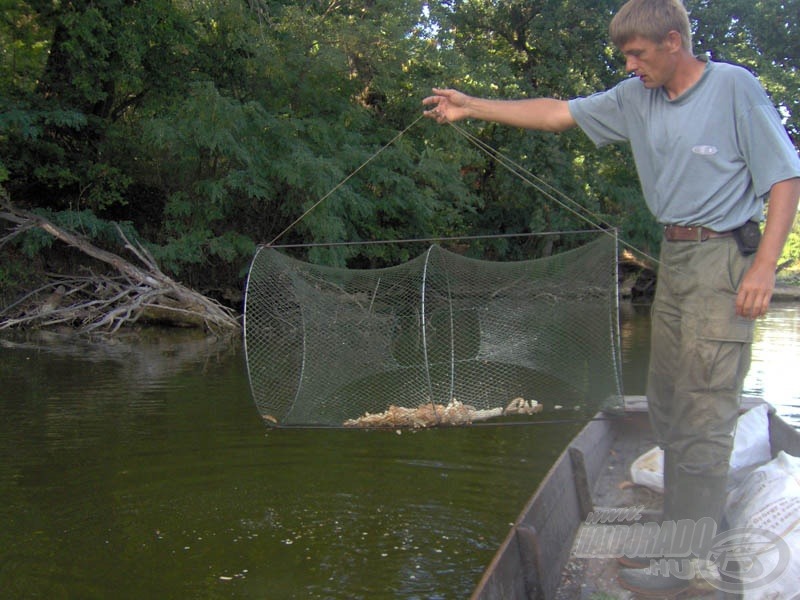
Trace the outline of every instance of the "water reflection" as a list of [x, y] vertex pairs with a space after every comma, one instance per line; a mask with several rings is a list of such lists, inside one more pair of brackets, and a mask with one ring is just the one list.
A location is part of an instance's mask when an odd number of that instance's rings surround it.
[[797, 377], [797, 370], [800, 363], [800, 305], [774, 305], [767, 316], [758, 322], [753, 350], [753, 366], [745, 382], [745, 393], [762, 397], [774, 405], [783, 418], [800, 428], [800, 382]]
[[[239, 345], [187, 335], [174, 335], [96, 343], [71, 340], [4, 339], [0, 345], [0, 512], [0, 597], [129, 598], [466, 598], [529, 495], [579, 426], [575, 424], [459, 428], [403, 433], [350, 430], [266, 430], [252, 402]], [[782, 415], [800, 413], [797, 387], [789, 381], [777, 389], [772, 369], [789, 374], [798, 363], [799, 307], [779, 307], [760, 326], [749, 385], [775, 402], [784, 386], [791, 396], [777, 405]], [[641, 394], [648, 341], [647, 310], [631, 308], [622, 324], [625, 390]]]
[[[800, 359], [800, 306], [795, 303], [778, 303], [772, 305], [767, 316], [757, 321], [752, 354], [751, 368], [744, 382], [743, 395], [762, 398], [771, 403], [782, 418], [800, 429], [800, 386], [796, 374]], [[623, 305], [621, 327], [621, 340], [623, 360], [623, 376], [626, 394], [644, 394], [646, 383], [646, 370], [649, 351], [649, 305]]]
[[0, 470], [0, 597], [139, 598], [143, 597], [330, 598], [441, 598], [467, 596], [528, 495], [578, 426], [455, 429], [405, 433], [325, 430], [267, 430], [253, 407], [239, 349], [179, 335], [171, 346], [162, 339], [123, 341], [108, 347], [75, 341], [5, 340], [0, 363], [0, 451], [5, 458]]

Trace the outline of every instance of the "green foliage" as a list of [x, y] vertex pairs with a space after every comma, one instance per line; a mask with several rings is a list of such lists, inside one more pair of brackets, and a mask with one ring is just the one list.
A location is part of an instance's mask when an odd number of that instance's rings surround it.
[[0, 87], [4, 97], [15, 97], [27, 91], [32, 91], [47, 59], [47, 54], [50, 42], [50, 30], [42, 22], [39, 12], [32, 7], [31, 3], [18, 0], [0, 0], [0, 74]]
[[[586, 229], [599, 222], [621, 228], [623, 239], [651, 254], [657, 252], [659, 231], [644, 207], [630, 153], [624, 146], [598, 150], [578, 130], [561, 135], [525, 132], [485, 123], [463, 123], [470, 133], [518, 163], [551, 187], [531, 186], [449, 128], [418, 120], [421, 100], [433, 86], [454, 86], [478, 95], [508, 98], [534, 96], [574, 97], [609, 87], [624, 77], [619, 57], [608, 41], [607, 26], [619, 3], [615, 0], [441, 0], [388, 0], [325, 2], [258, 0], [247, 2], [173, 2], [169, 0], [76, 0], [66, 3], [0, 0], [0, 174], [15, 204], [45, 210], [56, 219], [81, 219], [71, 224], [105, 243], [112, 243], [110, 223], [116, 220], [147, 234], [147, 242], [162, 266], [200, 288], [236, 287], [256, 245], [379, 240]], [[800, 133], [798, 0], [732, 0], [726, 3], [690, 0], [697, 50], [753, 68], [784, 113], [791, 133]], [[410, 258], [408, 245], [363, 245], [291, 250], [300, 257], [333, 265], [380, 267]], [[482, 250], [499, 259], [553, 252], [573, 242], [553, 235], [545, 241], [486, 241]], [[43, 249], [45, 238], [25, 239], [28, 253]], [[584, 208], [591, 224], [563, 205], [575, 203]]]
[[5, 306], [15, 300], [21, 295], [26, 293], [38, 286], [36, 271], [31, 268], [31, 259], [17, 252], [10, 252], [8, 248], [4, 248], [3, 259], [0, 263], [0, 305]]
[[791, 262], [800, 266], [800, 211], [795, 218], [793, 227], [790, 233], [782, 255], [780, 261], [782, 263]]
[[[33, 212], [44, 217], [65, 230], [77, 233], [96, 244], [119, 252], [123, 245], [123, 241], [119, 234], [120, 230], [128, 240], [141, 242], [136, 232], [128, 222], [113, 222], [98, 218], [93, 212], [87, 210], [79, 211], [60, 211], [56, 212], [46, 209], [37, 209]], [[38, 228], [34, 228], [22, 234], [16, 242], [21, 253], [30, 258], [35, 256], [45, 249], [51, 248], [55, 242], [53, 236]]]

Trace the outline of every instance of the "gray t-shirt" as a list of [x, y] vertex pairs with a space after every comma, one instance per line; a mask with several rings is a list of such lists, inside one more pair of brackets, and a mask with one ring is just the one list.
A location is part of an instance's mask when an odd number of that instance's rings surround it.
[[680, 97], [670, 101], [664, 89], [648, 90], [637, 78], [627, 79], [608, 91], [569, 101], [569, 109], [579, 126], [597, 146], [626, 141], [630, 141], [646, 202], [658, 221], [665, 224], [702, 225], [718, 231], [730, 230], [749, 220], [761, 220], [764, 201], [774, 183], [800, 176], [800, 159], [781, 122], [780, 116], [755, 77], [741, 67], [708, 61], [702, 78]]

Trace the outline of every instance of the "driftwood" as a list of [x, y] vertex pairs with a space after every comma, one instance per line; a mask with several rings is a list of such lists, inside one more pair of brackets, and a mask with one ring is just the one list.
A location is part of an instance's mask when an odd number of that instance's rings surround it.
[[448, 405], [434, 404], [424, 404], [414, 409], [392, 405], [385, 411], [381, 413], [366, 413], [360, 417], [343, 422], [344, 427], [357, 427], [370, 428], [389, 427], [396, 428], [400, 427], [421, 428], [444, 425], [468, 425], [477, 421], [482, 421], [506, 415], [533, 414], [542, 411], [542, 405], [535, 401], [527, 401], [522, 398], [514, 398], [505, 409], [499, 407], [487, 409], [477, 409], [454, 399]]
[[0, 311], [0, 329], [30, 326], [42, 327], [57, 325], [69, 325], [85, 332], [114, 332], [124, 325], [143, 320], [154, 320], [178, 326], [202, 327], [211, 331], [236, 331], [240, 325], [233, 311], [215, 301], [173, 280], [161, 271], [150, 253], [142, 246], [128, 240], [118, 226], [117, 230], [127, 250], [144, 266], [138, 266], [116, 254], [97, 247], [80, 235], [59, 227], [44, 217], [11, 206], [9, 202], [0, 198], [3, 209], [0, 218], [14, 225], [0, 241], [0, 247], [27, 231], [37, 227], [64, 243], [113, 268], [118, 275], [99, 275], [92, 273], [76, 276], [52, 275], [50, 282]]

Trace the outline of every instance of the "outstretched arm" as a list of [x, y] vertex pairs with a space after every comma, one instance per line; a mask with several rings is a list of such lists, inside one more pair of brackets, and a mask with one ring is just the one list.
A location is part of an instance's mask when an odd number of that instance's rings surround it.
[[776, 281], [776, 267], [796, 215], [800, 196], [800, 177], [776, 183], [771, 189], [768, 206], [768, 213], [763, 237], [759, 245], [753, 264], [745, 274], [739, 288], [736, 306], [737, 315], [754, 319], [767, 313]]
[[549, 98], [543, 98], [516, 100], [494, 100], [472, 97], [456, 90], [433, 88], [433, 95], [423, 99], [423, 105], [432, 107], [425, 111], [424, 115], [441, 123], [458, 121], [467, 118], [471, 118], [495, 122], [505, 125], [529, 129], [556, 132], [564, 131], [576, 125], [566, 101]]

